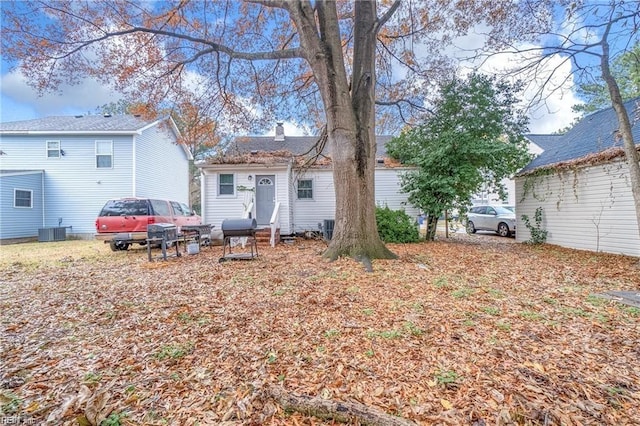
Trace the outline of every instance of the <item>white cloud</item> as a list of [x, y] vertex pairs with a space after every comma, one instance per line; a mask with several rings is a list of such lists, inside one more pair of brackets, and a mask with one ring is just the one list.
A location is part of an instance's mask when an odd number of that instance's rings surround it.
[[[92, 112], [102, 105], [118, 101], [121, 97], [107, 87], [94, 80], [86, 78], [76, 85], [62, 85], [57, 93], [47, 92], [41, 95], [33, 88], [28, 85], [26, 77], [17, 70], [2, 75], [0, 79], [0, 91], [4, 104], [21, 105], [32, 110], [36, 117], [28, 117], [24, 119], [56, 115], [63, 115]], [[8, 115], [10, 111], [3, 111], [3, 118]]]
[[[560, 55], [551, 55], [541, 60], [542, 51], [540, 46], [529, 45], [519, 47], [518, 51], [506, 52], [490, 57], [480, 67], [481, 72], [506, 76], [513, 80], [519, 79], [525, 83], [525, 88], [523, 94], [523, 106], [528, 106], [530, 120], [529, 131], [533, 133], [551, 133], [567, 127], [572, 124], [579, 115], [572, 111], [572, 106], [582, 102], [575, 94], [575, 85], [571, 62]], [[524, 65], [538, 61], [538, 65], [534, 68], [520, 73], [513, 72], [514, 69], [522, 69]]]

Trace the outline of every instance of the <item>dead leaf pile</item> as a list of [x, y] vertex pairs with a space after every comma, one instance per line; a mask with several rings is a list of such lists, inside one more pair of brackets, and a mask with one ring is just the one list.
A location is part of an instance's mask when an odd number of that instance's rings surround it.
[[200, 254], [148, 263], [145, 250], [131, 250], [101, 259], [83, 258], [36, 267], [15, 263], [0, 272], [0, 418], [39, 424], [86, 425], [333, 424], [306, 414], [286, 412], [267, 392], [275, 387], [290, 394], [363, 405], [422, 424], [632, 425], [640, 420], [640, 310], [595, 296], [609, 290], [640, 290], [640, 275], [635, 258], [569, 250], [551, 246], [527, 246], [483, 235], [430, 243], [390, 246], [400, 260], [374, 261], [372, 274], [351, 258], [329, 263], [319, 257], [325, 247], [322, 242], [302, 240], [272, 248], [261, 246], [257, 260], [218, 262], [221, 247], [204, 248]]

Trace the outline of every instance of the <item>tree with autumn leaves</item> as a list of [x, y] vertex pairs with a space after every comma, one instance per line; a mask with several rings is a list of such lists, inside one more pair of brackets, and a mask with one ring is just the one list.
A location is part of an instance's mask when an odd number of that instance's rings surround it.
[[134, 103], [142, 100], [149, 109], [160, 109], [188, 101], [229, 123], [235, 129], [255, 130], [273, 122], [273, 117], [300, 118], [326, 128], [333, 164], [336, 199], [334, 236], [324, 256], [333, 259], [344, 254], [364, 258], [395, 258], [382, 242], [376, 231], [374, 185], [376, 123], [386, 129], [399, 127], [425, 111], [425, 100], [436, 83], [452, 77], [454, 65], [444, 52], [453, 39], [480, 24], [492, 29], [487, 43], [496, 45], [499, 35], [511, 26], [526, 29], [540, 25], [530, 20], [514, 20], [526, 6], [540, 15], [555, 4], [545, 0], [521, 2], [497, 2], [493, 0], [416, 2], [407, 0], [352, 1], [260, 0], [131, 2], [124, 0], [111, 0], [84, 2], [43, 0], [2, 3], [2, 49], [5, 59], [16, 61], [33, 86], [48, 91], [89, 76], [113, 87]]
[[[87, 2], [17, 2], [3, 9], [3, 56], [20, 62], [22, 70], [35, 87], [46, 91], [88, 75], [112, 86], [131, 100], [145, 99], [150, 107], [182, 101], [197, 96], [201, 105], [216, 105], [233, 124], [249, 127], [269, 122], [274, 114], [290, 114], [294, 111], [326, 127], [333, 164], [336, 193], [336, 218], [333, 238], [324, 256], [333, 259], [344, 254], [366, 258], [395, 258], [379, 238], [376, 227], [374, 190], [376, 102], [395, 112], [402, 112], [409, 118], [412, 107], [420, 107], [420, 91], [447, 67], [441, 51], [447, 39], [464, 31], [484, 18], [490, 19], [501, 6], [492, 0], [456, 4], [446, 1], [417, 4], [399, 1], [301, 1], [258, 0], [215, 2], [186, 0], [148, 3], [108, 0]], [[398, 79], [393, 74], [393, 67], [404, 66], [412, 72], [409, 79]], [[418, 43], [431, 54], [421, 58], [414, 49]]]

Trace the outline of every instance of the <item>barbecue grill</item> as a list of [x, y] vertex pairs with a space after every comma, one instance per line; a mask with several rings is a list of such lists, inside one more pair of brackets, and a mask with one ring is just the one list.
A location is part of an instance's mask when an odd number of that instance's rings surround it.
[[[221, 229], [223, 233], [223, 255], [219, 261], [222, 262], [231, 259], [252, 259], [258, 256], [257, 244], [255, 236], [257, 225], [256, 219], [224, 219], [221, 225]], [[250, 253], [232, 253], [232, 238], [245, 238], [250, 247]], [[229, 254], [227, 254], [227, 246], [228, 250]]]
[[174, 246], [176, 250], [176, 257], [181, 256], [178, 249], [177, 232], [177, 227], [171, 223], [158, 223], [147, 225], [147, 249], [149, 261], [152, 261], [151, 248], [152, 245], [160, 245], [162, 252], [162, 258], [166, 260], [167, 256], [167, 247]]

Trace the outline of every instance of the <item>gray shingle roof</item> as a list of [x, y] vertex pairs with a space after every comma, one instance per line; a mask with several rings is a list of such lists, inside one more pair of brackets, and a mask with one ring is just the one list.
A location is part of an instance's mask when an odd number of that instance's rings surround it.
[[560, 141], [563, 135], [559, 134], [527, 134], [526, 137], [545, 151], [550, 149], [557, 145]]
[[116, 115], [112, 116], [92, 115], [87, 116], [54, 116], [22, 121], [0, 123], [0, 133], [11, 132], [49, 132], [64, 133], [93, 132], [91, 133], [104, 132], [137, 132], [157, 120], [148, 120], [132, 115]]
[[[226, 153], [230, 155], [237, 155], [248, 154], [252, 152], [269, 152], [286, 151], [290, 152], [294, 155], [301, 155], [310, 151], [310, 150], [318, 140], [318, 136], [286, 136], [283, 141], [278, 141], [274, 140], [274, 136], [248, 136], [236, 138], [227, 148]], [[386, 156], [385, 144], [393, 137], [386, 135], [377, 136], [377, 144], [376, 157], [381, 158]], [[329, 147], [325, 146], [322, 154], [329, 155]]]
[[[520, 173], [524, 173], [538, 168], [579, 159], [589, 155], [599, 153], [613, 147], [622, 147], [622, 139], [617, 135], [618, 125], [618, 120], [613, 108], [607, 108], [588, 115], [578, 122], [571, 130], [557, 138], [547, 138], [547, 142], [557, 139], [546, 148], [544, 152], [529, 163]], [[624, 103], [631, 120], [633, 137], [637, 145], [640, 140], [640, 127], [638, 123], [640, 116], [640, 97]]]

